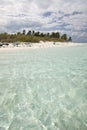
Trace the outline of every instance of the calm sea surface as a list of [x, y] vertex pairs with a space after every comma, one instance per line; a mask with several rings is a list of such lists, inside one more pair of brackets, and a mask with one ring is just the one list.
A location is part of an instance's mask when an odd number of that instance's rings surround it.
[[87, 130], [87, 45], [80, 46], [67, 47], [49, 48], [45, 49], [25, 50], [16, 50], [0, 51], [0, 130]]

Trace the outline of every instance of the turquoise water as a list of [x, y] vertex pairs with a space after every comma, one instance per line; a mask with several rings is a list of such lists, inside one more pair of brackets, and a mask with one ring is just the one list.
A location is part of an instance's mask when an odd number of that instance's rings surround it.
[[65, 47], [51, 48], [44, 49], [28, 50], [18, 50], [0, 51], [0, 130], [87, 130], [87, 44], [82, 46]]

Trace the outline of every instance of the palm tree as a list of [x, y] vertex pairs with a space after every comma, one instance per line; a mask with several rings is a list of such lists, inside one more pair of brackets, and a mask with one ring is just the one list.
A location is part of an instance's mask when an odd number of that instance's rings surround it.
[[27, 33], [27, 35], [31, 35], [31, 31], [30, 29]]
[[72, 38], [70, 36], [68, 39], [68, 42], [71, 42], [72, 40]]
[[32, 34], [33, 35], [35, 35], [35, 31], [33, 29]]
[[58, 32], [56, 32], [56, 38], [60, 39], [58, 38], [60, 38], [60, 33]]
[[64, 33], [61, 37], [61, 39], [65, 40], [66, 42], [67, 40], [67, 35], [65, 34]]
[[26, 34], [26, 30], [23, 30], [22, 34], [25, 35]]
[[48, 38], [50, 35], [50, 33], [45, 34], [47, 35]]

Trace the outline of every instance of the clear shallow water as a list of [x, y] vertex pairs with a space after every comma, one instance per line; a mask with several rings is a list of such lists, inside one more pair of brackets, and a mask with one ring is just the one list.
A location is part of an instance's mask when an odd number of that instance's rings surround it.
[[26, 50], [20, 50], [8, 51], [0, 52], [0, 130], [87, 130], [87, 44], [82, 46], [68, 47], [50, 48], [46, 49]]

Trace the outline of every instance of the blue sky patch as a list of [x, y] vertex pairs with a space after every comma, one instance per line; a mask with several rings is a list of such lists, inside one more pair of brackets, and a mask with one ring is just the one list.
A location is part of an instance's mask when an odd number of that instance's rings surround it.
[[43, 13], [44, 18], [45, 17], [48, 17], [52, 15], [53, 12], [49, 12], [51, 11]]

